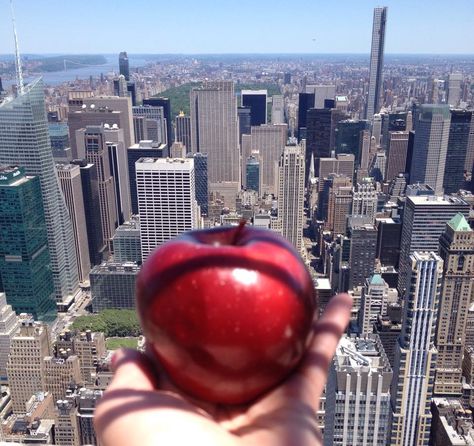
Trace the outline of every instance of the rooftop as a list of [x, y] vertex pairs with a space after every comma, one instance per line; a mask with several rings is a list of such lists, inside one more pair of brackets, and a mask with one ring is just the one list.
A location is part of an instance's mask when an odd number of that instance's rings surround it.
[[463, 214], [459, 213], [457, 213], [448, 223], [448, 224], [453, 230], [457, 232], [460, 231], [472, 231], [472, 230], [468, 223]]

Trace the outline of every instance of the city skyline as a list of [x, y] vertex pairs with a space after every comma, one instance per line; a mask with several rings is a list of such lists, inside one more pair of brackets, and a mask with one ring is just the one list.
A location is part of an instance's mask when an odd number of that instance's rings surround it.
[[[86, 21], [81, 14], [72, 14], [64, 9], [63, 4], [57, 0], [50, 2], [47, 9], [39, 2], [26, 0], [15, 2], [17, 26], [20, 38], [20, 48], [23, 53], [92, 53], [117, 53], [125, 49], [132, 54], [175, 54], [279, 53], [369, 53], [372, 11], [380, 3], [372, 0], [363, 0], [347, 15], [348, 2], [333, 4], [296, 2], [292, 4], [297, 20], [297, 32], [291, 32], [296, 23], [288, 22], [288, 6], [282, 1], [272, 2], [265, 0], [255, 3], [248, 0], [239, 3], [239, 7], [216, 8], [211, 0], [200, 1], [199, 10], [188, 0], [181, 2], [178, 15], [171, 4], [152, 5], [142, 0], [137, 3], [133, 9], [127, 8], [125, 2], [118, 1], [115, 8], [109, 8], [106, 3], [93, 4], [94, 14], [89, 14]], [[391, 0], [383, 3], [388, 7], [390, 19], [386, 39], [386, 53], [443, 54], [468, 54], [473, 52], [469, 37], [470, 19], [469, 14], [458, 14], [459, 11], [470, 6], [469, 0], [459, 0], [456, 8], [451, 8], [440, 0], [432, 1], [429, 9], [422, 3]], [[5, 1], [0, 3], [0, 17], [4, 17], [4, 25], [0, 29], [0, 41], [7, 42], [7, 47], [1, 49], [1, 53], [13, 53], [11, 33], [9, 3]], [[143, 39], [143, 33], [135, 32], [138, 25], [143, 30], [156, 25], [156, 19], [160, 20], [160, 33], [150, 33], [147, 39]], [[431, 25], [437, 21], [442, 22], [446, 32], [438, 34]], [[82, 30], [81, 39], [72, 39], [71, 28]], [[412, 33], [407, 30], [416, 30], [417, 46], [412, 45]], [[104, 17], [116, 27], [103, 26]], [[54, 26], [56, 33], [43, 32]], [[336, 30], [340, 38], [333, 40], [333, 34]], [[210, 21], [213, 26], [202, 26]], [[85, 9], [89, 0], [82, 4]], [[423, 21], [417, 20], [421, 16], [425, 17]], [[236, 32], [240, 38], [235, 39]]]

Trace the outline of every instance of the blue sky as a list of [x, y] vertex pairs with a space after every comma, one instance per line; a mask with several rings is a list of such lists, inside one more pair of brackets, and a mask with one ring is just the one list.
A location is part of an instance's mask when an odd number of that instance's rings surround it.
[[[382, 3], [370, 0], [201, 0], [164, 1], [160, 0], [15, 0], [16, 17], [21, 51], [25, 53], [116, 53], [124, 49], [131, 53], [369, 53], [370, 39], [373, 7], [389, 6], [385, 53], [474, 53], [472, 31], [474, 24], [474, 0], [389, 0]], [[0, 54], [14, 52], [10, 21], [9, 0], [0, 0]]]

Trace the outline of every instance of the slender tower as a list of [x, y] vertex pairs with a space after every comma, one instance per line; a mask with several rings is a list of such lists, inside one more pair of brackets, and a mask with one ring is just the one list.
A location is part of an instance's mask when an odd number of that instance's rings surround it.
[[374, 9], [371, 50], [370, 59], [369, 87], [367, 103], [366, 104], [366, 119], [372, 120], [374, 114], [380, 112], [380, 104], [382, 93], [382, 77], [384, 50], [385, 33], [387, 14], [387, 7], [378, 7]]
[[[20, 65], [17, 71], [18, 94], [16, 98], [6, 98], [0, 105], [0, 163], [24, 167], [26, 175], [39, 176], [46, 221], [46, 225], [56, 299], [59, 303], [78, 293], [78, 270], [72, 226], [56, 173], [52, 153], [45, 107], [43, 80], [39, 79], [24, 87]], [[16, 45], [16, 61], [20, 64], [18, 45]]]
[[433, 252], [414, 253], [410, 258], [411, 264], [410, 291], [405, 302], [402, 329], [399, 339], [393, 367], [394, 375], [391, 394], [393, 415], [390, 446], [428, 446], [432, 414], [430, 409], [436, 365], [437, 351], [434, 343], [437, 323], [438, 305], [440, 294], [443, 269], [443, 260]]

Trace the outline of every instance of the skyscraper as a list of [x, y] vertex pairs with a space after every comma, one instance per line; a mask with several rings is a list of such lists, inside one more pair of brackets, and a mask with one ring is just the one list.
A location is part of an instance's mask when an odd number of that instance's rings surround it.
[[267, 90], [241, 90], [241, 105], [244, 107], [250, 107], [251, 126], [257, 126], [262, 124], [266, 124], [267, 120]]
[[366, 178], [362, 181], [357, 183], [353, 190], [353, 197], [351, 217], [365, 224], [373, 224], [375, 221], [375, 217], [377, 210], [377, 191], [372, 178]]
[[193, 159], [164, 158], [142, 158], [136, 162], [137, 191], [140, 220], [142, 258], [144, 262], [150, 254], [156, 247], [187, 230], [197, 229], [199, 225], [199, 209], [195, 197], [195, 172]]
[[298, 104], [298, 134], [297, 136], [299, 141], [306, 138], [307, 122], [307, 114], [308, 110], [314, 107], [315, 97], [314, 93], [299, 93]]
[[285, 104], [283, 95], [274, 95], [272, 97], [271, 120], [271, 124], [281, 124], [285, 123]]
[[462, 73], [449, 73], [448, 90], [448, 101], [447, 101], [450, 106], [457, 107], [459, 104], [461, 97], [461, 85], [463, 78]]
[[461, 189], [464, 183], [464, 174], [466, 159], [468, 155], [469, 144], [471, 143], [470, 137], [474, 139], [471, 133], [474, 133], [474, 128], [473, 111], [458, 109], [450, 109], [451, 119], [449, 129], [449, 137], [447, 147], [446, 161], [444, 173], [443, 185], [445, 193], [454, 193]]
[[119, 73], [124, 76], [126, 81], [130, 81], [129, 65], [129, 61], [128, 56], [126, 51], [124, 51], [119, 53]]
[[286, 124], [267, 125], [253, 126], [252, 125], [250, 139], [244, 137], [244, 142], [249, 141], [242, 146], [242, 170], [245, 175], [246, 161], [254, 151], [258, 151], [261, 162], [260, 174], [261, 180], [261, 194], [272, 194], [277, 195], [276, 187], [277, 183], [276, 174], [279, 160], [287, 141], [287, 136], [288, 128]]
[[78, 165], [70, 164], [57, 164], [56, 167], [60, 183], [71, 220], [73, 229], [76, 253], [79, 271], [79, 278], [80, 282], [87, 281], [91, 266], [87, 233], [86, 216], [84, 206], [84, 198], [82, 190], [81, 169]]
[[47, 235], [39, 177], [29, 177], [24, 175], [24, 169], [0, 166], [0, 276], [8, 302], [17, 313], [30, 313], [37, 319], [53, 320], [56, 314], [53, 278], [51, 274]]
[[169, 98], [158, 96], [160, 97], [154, 97], [143, 100], [143, 106], [147, 106], [147, 105], [155, 107], [163, 107], [164, 116], [166, 120], [166, 139], [170, 146], [173, 139], [172, 123], [171, 112], [171, 102]]
[[443, 184], [451, 117], [448, 105], [424, 105], [420, 106], [420, 114], [416, 129], [410, 173], [410, 184], [420, 183], [429, 185], [434, 189], [436, 194], [443, 194]]
[[192, 153], [187, 155], [194, 160], [195, 182], [195, 195], [197, 203], [199, 206], [201, 211], [201, 215], [206, 216], [208, 215], [209, 196], [208, 185], [208, 155], [201, 153]]
[[259, 193], [260, 189], [260, 164], [258, 156], [252, 155], [247, 159], [246, 166], [246, 185], [247, 189], [253, 190]]
[[193, 153], [199, 152], [208, 154], [208, 177], [211, 191], [219, 191], [219, 184], [224, 182], [234, 186], [236, 193], [240, 188], [240, 157], [238, 139], [237, 101], [234, 92], [234, 85], [232, 81], [217, 81], [206, 83], [203, 87], [192, 90], [190, 94], [191, 113], [191, 141]]
[[280, 158], [278, 183], [279, 187], [278, 194], [278, 219], [282, 235], [293, 244], [299, 253], [303, 248], [304, 203], [304, 181], [305, 175], [304, 152], [304, 144], [292, 146], [286, 146], [283, 151]]
[[372, 121], [374, 114], [380, 111], [383, 84], [382, 79], [384, 52], [385, 32], [387, 16], [387, 7], [378, 7], [374, 9], [370, 61], [369, 81], [368, 94], [366, 106], [366, 119]]
[[400, 270], [398, 286], [399, 293], [403, 296], [404, 289], [409, 290], [408, 276], [410, 271], [411, 264], [410, 257], [415, 251], [422, 252], [438, 251], [439, 239], [445, 228], [446, 223], [454, 216], [458, 213], [462, 213], [465, 217], [469, 217], [469, 205], [459, 197], [451, 196], [418, 195], [420, 196], [407, 196], [404, 210], [400, 248]]
[[431, 417], [430, 406], [436, 367], [437, 350], [434, 344], [443, 267], [443, 261], [439, 256], [433, 253], [421, 253], [415, 252], [410, 258], [410, 275], [409, 279], [410, 287], [404, 307], [402, 330], [397, 351], [395, 355], [394, 374], [391, 393], [393, 416], [391, 439], [391, 446], [428, 446], [430, 433]]
[[452, 395], [461, 396], [462, 390], [461, 375], [467, 313], [470, 305], [474, 290], [474, 271], [472, 267], [474, 263], [474, 232], [468, 224], [463, 214], [458, 213], [447, 224], [445, 230], [441, 236], [439, 253], [444, 262], [443, 281], [440, 305], [438, 329], [436, 340], [436, 346], [438, 350], [438, 358], [435, 382], [434, 393], [440, 395]]
[[239, 143], [242, 148], [242, 139], [243, 135], [250, 135], [251, 131], [251, 111], [250, 107], [245, 107], [239, 106], [237, 112], [238, 116], [239, 132]]
[[[160, 106], [142, 105], [132, 107], [132, 111], [134, 120], [135, 132], [136, 137], [134, 141], [138, 142], [141, 140], [151, 140], [171, 146], [172, 142], [168, 139], [167, 132], [167, 121], [164, 114], [164, 108]], [[138, 117], [144, 117], [143, 128], [143, 133], [139, 132], [135, 124]]]
[[390, 388], [393, 372], [378, 335], [368, 334], [360, 337], [350, 336], [343, 336], [340, 341], [330, 368], [326, 393], [326, 416], [324, 432], [324, 444], [336, 446], [356, 445], [361, 446], [385, 446], [390, 431], [388, 422], [390, 413]]
[[13, 310], [11, 306], [7, 304], [5, 293], [0, 293], [0, 383], [5, 384], [7, 380], [6, 366], [10, 351], [12, 337], [16, 335], [20, 325], [19, 319]]
[[26, 413], [25, 404], [36, 392], [45, 390], [45, 365], [43, 361], [43, 357], [51, 355], [51, 340], [48, 326], [46, 324], [35, 322], [30, 317], [26, 317], [21, 320], [20, 331], [12, 338], [11, 345], [10, 354], [7, 365], [7, 373], [11, 394], [13, 411], [18, 414]]
[[101, 230], [104, 243], [110, 248], [113, 235], [115, 230], [119, 223], [117, 216], [116, 200], [114, 183], [111, 169], [112, 165], [107, 145], [103, 126], [87, 126], [87, 129], [82, 129], [77, 132], [77, 136], [84, 141], [86, 158], [89, 163], [96, 165], [97, 169], [97, 184], [99, 195], [99, 205], [101, 221]]
[[362, 121], [350, 119], [345, 119], [338, 122], [335, 131], [335, 154], [353, 154], [355, 158], [355, 162], [356, 166], [360, 166], [361, 162], [361, 151], [363, 131], [367, 129], [367, 121]]
[[350, 278], [349, 287], [352, 288], [364, 285], [367, 278], [371, 276], [374, 270], [377, 240], [377, 231], [373, 224], [357, 224], [349, 228], [350, 236]]
[[78, 271], [72, 226], [56, 175], [49, 137], [44, 98], [43, 85], [42, 80], [37, 80], [26, 87], [23, 93], [14, 98], [4, 100], [0, 105], [0, 163], [25, 167], [26, 175], [37, 175], [40, 180], [42, 197], [45, 216], [49, 250], [50, 254], [56, 300], [61, 301], [75, 295], [78, 291]]
[[388, 141], [387, 145], [388, 149], [388, 156], [385, 179], [389, 183], [401, 173], [405, 173], [408, 145], [409, 132], [403, 131], [390, 131], [388, 134]]
[[175, 140], [178, 142], [182, 142], [186, 147], [186, 151], [189, 152], [191, 151], [191, 126], [190, 117], [186, 115], [181, 111], [180, 114], [175, 118], [176, 132], [176, 136]]

